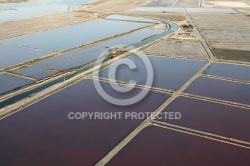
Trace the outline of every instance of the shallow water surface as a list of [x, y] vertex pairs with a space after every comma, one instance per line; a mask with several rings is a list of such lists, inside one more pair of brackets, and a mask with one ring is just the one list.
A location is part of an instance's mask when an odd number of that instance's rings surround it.
[[27, 35], [3, 41], [9, 44], [21, 46], [25, 46], [33, 48], [40, 48], [46, 50], [50, 50], [55, 51], [64, 50], [73, 47], [78, 46], [96, 41], [102, 39], [130, 31], [150, 25], [145, 23], [126, 22], [122, 21], [102, 20], [95, 20], [97, 21], [92, 21], [73, 25], [43, 32]]
[[220, 80], [216, 79], [206, 78], [198, 78], [187, 88], [185, 92], [192, 94], [214, 98], [219, 99], [246, 104], [250, 104], [250, 85], [248, 84], [237, 83], [233, 82]]
[[49, 73], [47, 69], [68, 69], [78, 67], [86, 64], [92, 61], [97, 59], [105, 50], [107, 50], [112, 47], [122, 45], [127, 45], [125, 46], [133, 45], [140, 42], [144, 39], [164, 32], [164, 30], [150, 29], [142, 29], [144, 30], [137, 31], [127, 35], [112, 39], [106, 41], [99, 44], [71, 52], [65, 54], [60, 56], [43, 61], [28, 67], [24, 69], [16, 70], [15, 73], [40, 79], [44, 78], [48, 76], [52, 75], [52, 73]]
[[19, 77], [14, 76], [7, 74], [0, 74], [0, 95], [1, 95], [14, 90], [19, 88], [30, 84], [34, 82], [35, 81]]
[[185, 8], [186, 12], [195, 13], [220, 13], [233, 14], [238, 13], [232, 9], [228, 8], [223, 8], [219, 9], [213, 8]]
[[[153, 87], [155, 87], [172, 90], [177, 90], [197, 72], [199, 71], [199, 69], [203, 67], [207, 62], [203, 61], [186, 60], [162, 57], [151, 56], [147, 56], [153, 68]], [[133, 61], [136, 65], [136, 69], [130, 70], [128, 66], [124, 65], [120, 65], [116, 72], [117, 80], [128, 82], [131, 80], [133, 80], [140, 84], [144, 85], [148, 76], [147, 75], [147, 70], [141, 59], [137, 56], [133, 56], [128, 58]], [[100, 72], [100, 77], [104, 77], [107, 78], [108, 76], [109, 68], [106, 69]]]
[[51, 4], [62, 4], [75, 5], [79, 5], [86, 4], [97, 0], [42, 0], [46, 3]]
[[128, 144], [106, 165], [112, 166], [141, 165], [151, 165], [164, 166], [168, 165], [181, 166], [185, 165], [186, 166], [203, 165], [203, 166], [220, 165], [235, 165], [248, 166], [250, 163], [249, 155], [250, 153], [248, 149], [240, 148], [235, 146], [206, 139], [194, 136], [173, 131], [161, 128], [155, 127], [148, 127], [142, 131]]
[[5, 9], [14, 9], [20, 7], [24, 7], [39, 6], [43, 4], [40, 2], [22, 2], [20, 3], [8, 3], [0, 4], [0, 10]]
[[64, 12], [68, 10], [68, 6], [66, 5], [41, 5], [39, 6], [33, 6], [17, 7], [13, 9], [9, 10], [0, 11], [0, 22], [3, 22], [16, 20], [29, 18], [34, 17], [51, 14], [57, 13]]
[[1, 69], [15, 65], [21, 63], [28, 61], [33, 60], [40, 57], [45, 56], [50, 53], [47, 51], [38, 51], [31, 49], [22, 48], [7, 46], [9, 45], [4, 45], [0, 44], [0, 52], [1, 50], [0, 57], [0, 69]]
[[168, 107], [164, 109], [164, 112], [181, 112], [181, 119], [177, 120], [165, 119], [158, 119], [159, 121], [163, 121], [169, 123], [190, 128], [207, 132], [246, 141], [250, 142], [250, 123], [249, 119], [250, 115], [250, 111], [246, 109], [239, 108], [220, 104], [207, 102], [188, 98], [180, 97], [171, 103]]
[[132, 21], [147, 22], [152, 23], [156, 22], [160, 22], [159, 21], [151, 19], [140, 17], [129, 16], [121, 15], [110, 15], [106, 17], [106, 19], [121, 20], [128, 21]]
[[231, 64], [219, 63], [214, 63], [204, 72], [211, 75], [212, 75], [224, 77], [233, 78], [233, 79], [246, 80], [250, 81], [250, 76], [249, 72], [250, 70], [250, 66], [238, 65]]
[[[84, 80], [63, 90], [15, 114], [7, 118], [0, 121], [0, 151], [0, 165], [24, 165], [28, 166], [61, 165], [61, 166], [68, 165], [77, 165], [93, 165], [96, 163], [143, 121], [143, 119], [131, 120], [127, 119], [112, 119], [94, 120], [89, 117], [84, 119], [74, 120], [70, 120], [67, 115], [71, 112], [133, 112], [146, 111], [151, 112], [158, 108], [168, 97], [164, 94], [154, 92], [150, 92], [143, 100], [133, 105], [126, 107], [120, 107], [108, 103], [101, 98], [94, 87], [92, 80]], [[130, 93], [118, 93], [110, 88], [107, 83], [103, 83], [103, 88], [112, 95], [118, 98], [128, 98], [138, 93], [141, 89], [136, 89]]]

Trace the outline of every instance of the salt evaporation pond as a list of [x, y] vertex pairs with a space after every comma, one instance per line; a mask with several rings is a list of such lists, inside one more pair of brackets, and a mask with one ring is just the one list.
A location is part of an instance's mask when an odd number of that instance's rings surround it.
[[32, 80], [27, 79], [19, 77], [14, 76], [7, 74], [0, 74], [0, 95], [4, 94], [17, 89], [30, 84], [33, 83], [35, 82]]
[[4, 22], [28, 18], [41, 16], [45, 15], [58, 13], [67, 11], [68, 10], [68, 6], [66, 5], [43, 5], [39, 6], [33, 6], [17, 7], [13, 9], [9, 10], [0, 11], [0, 22]]
[[158, 22], [159, 24], [159, 22], [160, 21], [151, 19], [140, 17], [129, 16], [121, 15], [110, 15], [106, 17], [106, 19], [119, 20], [130, 21], [134, 21], [145, 22], [154, 23]]
[[156, 127], [148, 127], [141, 132], [119, 152], [107, 165], [111, 166], [144, 165], [151, 165], [164, 166], [168, 165], [181, 166], [185, 165], [188, 166], [201, 165], [205, 166], [218, 165], [219, 162], [221, 166], [222, 165], [235, 165], [248, 166], [250, 163], [249, 154], [250, 154], [249, 150], [231, 145], [202, 138], [178, 132]]
[[86, 64], [92, 61], [97, 59], [104, 51], [114, 46], [125, 45], [132, 45], [139, 42], [144, 39], [164, 32], [163, 30], [151, 29], [144, 29], [131, 33], [131, 34], [108, 40], [99, 44], [78, 50], [71, 52], [65, 54], [60, 56], [43, 61], [28, 67], [24, 69], [16, 70], [15, 73], [40, 79], [47, 77], [53, 74], [53, 73], [47, 71], [47, 69], [68, 69], [78, 67]]
[[[152, 65], [154, 74], [154, 78], [153, 87], [161, 88], [166, 89], [173, 90], [177, 90], [187, 81], [194, 75], [199, 71], [199, 69], [203, 67], [207, 62], [205, 61], [187, 60], [162, 57], [152, 56], [147, 56], [149, 59]], [[136, 81], [138, 85], [139, 84], [145, 85], [146, 80], [147, 76], [147, 70], [145, 65], [142, 61], [138, 56], [131, 56], [133, 57], [129, 57], [136, 65], [136, 69], [131, 70], [125, 65], [122, 66], [117, 69], [116, 73], [117, 77], [116, 79], [120, 81], [128, 82], [132, 80]], [[100, 72], [100, 77], [103, 77], [108, 78], [108, 76], [109, 68], [106, 69]]]
[[11, 39], [3, 41], [3, 43], [34, 48], [38, 48], [46, 50], [54, 51], [58, 51], [67, 49], [73, 47], [78, 46], [96, 41], [102, 39], [113, 36], [150, 25], [145, 23], [127, 22], [122, 21], [102, 20], [93, 21], [77, 24], [70, 26], [60, 28], [47, 31], [34, 34], [31, 34]]
[[180, 97], [174, 101], [166, 108], [165, 108], [163, 112], [180, 112], [182, 117], [182, 118], [178, 120], [164, 119], [159, 119], [157, 120], [173, 124], [190, 128], [219, 135], [226, 136], [226, 137], [238, 139], [250, 142], [250, 123], [249, 118], [250, 114], [249, 110], [236, 107], [229, 106], [221, 104], [208, 102], [189, 98]]
[[250, 104], [250, 85], [248, 84], [237, 83], [233, 82], [215, 79], [207, 78], [198, 78], [184, 91], [191, 94], [192, 94], [219, 99], [246, 104]]
[[212, 63], [209, 68], [204, 72], [211, 75], [212, 75], [224, 77], [231, 78], [235, 79], [244, 80], [250, 81], [250, 76], [249, 72], [250, 70], [250, 66], [240, 65], [233, 64], [219, 63]]
[[16, 47], [5, 45], [0, 44], [0, 51], [1, 49], [0, 58], [0, 69], [6, 68], [17, 64], [26, 62], [27, 61], [33, 60], [37, 58], [39, 58], [45, 56], [50, 53], [47, 51], [39, 51], [32, 49], [23, 48], [19, 47]]
[[[164, 94], [156, 92], [151, 92], [141, 101], [133, 105], [126, 107], [115, 106], [107, 102], [99, 96], [93, 84], [93, 80], [84, 80], [67, 88], [11, 116], [0, 121], [0, 156], [0, 165], [34, 165], [38, 166], [51, 165], [58, 165], [62, 166], [71, 165], [94, 165], [141, 123], [145, 119], [109, 119], [95, 120], [90, 118], [74, 120], [70, 120], [67, 115], [71, 112], [110, 112], [114, 113], [118, 111], [121, 112], [151, 112], [158, 108], [169, 97]], [[113, 90], [108, 83], [103, 83], [102, 85], [106, 91], [115, 97], [124, 99], [133, 96], [142, 90], [134, 88], [134, 91], [127, 93], [120, 93]]]

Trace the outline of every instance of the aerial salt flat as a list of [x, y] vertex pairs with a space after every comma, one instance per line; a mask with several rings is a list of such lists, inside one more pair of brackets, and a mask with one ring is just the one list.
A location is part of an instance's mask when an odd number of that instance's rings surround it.
[[[83, 66], [91, 61], [95, 60], [100, 53], [108, 48], [113, 46], [116, 44], [126, 46], [139, 47], [165, 35], [174, 31], [176, 25], [172, 24], [174, 26], [170, 30], [166, 29], [165, 22], [163, 29], [157, 29], [157, 27], [147, 28], [133, 32], [132, 31], [127, 35], [121, 35], [121, 37], [118, 36], [117, 38], [111, 39], [106, 42], [102, 42], [94, 46], [87, 47], [81, 50], [81, 49], [77, 51], [73, 51], [65, 54], [59, 53], [60, 56], [57, 56], [57, 53], [53, 53], [49, 56], [37, 61], [32, 61], [27, 63], [27, 67], [25, 64], [19, 69], [16, 68], [12, 71], [10, 68], [10, 72], [20, 74], [20, 77], [24, 76], [28, 76], [30, 79], [34, 79], [39, 80], [53, 75], [56, 73], [63, 73], [59, 70], [56, 71], [53, 66], [61, 65], [63, 69], [69, 69]], [[5, 105], [10, 102], [17, 99], [23, 98], [37, 91], [42, 88], [37, 88], [24, 93], [26, 95], [19, 95], [11, 99], [6, 100], [3, 105]], [[62, 79], [58, 77], [58, 79], [51, 82], [51, 83], [43, 85], [42, 87], [48, 87], [53, 82], [58, 83], [58, 81]], [[78, 73], [79, 75], [79, 70], [72, 75], [65, 78], [70, 78]], [[33, 87], [38, 87], [34, 83]], [[28, 48], [31, 49], [33, 48]]]
[[115, 0], [5, 0], [0, 2], [0, 140], [0, 165], [7, 166], [40, 166], [97, 165], [166, 166], [235, 165], [250, 166], [250, 113], [250, 81], [249, 72], [250, 68], [249, 1], [238, 1], [166, 0], [135, 0], [131, 1]]

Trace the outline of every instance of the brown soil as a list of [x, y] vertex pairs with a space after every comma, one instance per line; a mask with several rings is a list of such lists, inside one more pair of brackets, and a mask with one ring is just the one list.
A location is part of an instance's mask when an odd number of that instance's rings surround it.
[[218, 59], [234, 60], [239, 61], [243, 61], [250, 62], [250, 51], [235, 50], [225, 49], [220, 49], [214, 48], [212, 49]]

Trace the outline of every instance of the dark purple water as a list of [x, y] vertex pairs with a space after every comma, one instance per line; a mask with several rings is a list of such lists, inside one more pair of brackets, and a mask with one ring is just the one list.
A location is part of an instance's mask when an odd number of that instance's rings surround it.
[[164, 112], [180, 112], [182, 116], [180, 120], [162, 119], [158, 120], [190, 128], [229, 137], [247, 141], [250, 141], [250, 123], [249, 119], [250, 115], [250, 111], [245, 109], [218, 104], [187, 98], [181, 97], [177, 99], [166, 108], [165, 107]]
[[150, 127], [145, 129], [138, 135], [115, 156], [107, 165], [114, 166], [125, 166], [130, 165], [137, 166], [141, 165], [150, 166], [154, 165], [161, 166], [215, 166], [219, 165], [223, 166], [229, 165], [246, 166], [250, 166], [250, 150], [245, 149], [223, 143], [221, 143], [198, 137], [193, 136], [156, 127]]
[[219, 99], [246, 104], [250, 104], [250, 85], [246, 84], [237, 83], [233, 82], [220, 80], [207, 78], [198, 78], [189, 86], [185, 92], [192, 94], [193, 94], [214, 98]]
[[[161, 93], [151, 92], [140, 102], [134, 105], [126, 107], [115, 106], [103, 100], [97, 93], [93, 85], [92, 80], [84, 80], [49, 97], [11, 116], [0, 121], [0, 165], [9, 166], [21, 165], [30, 166], [59, 165], [61, 166], [72, 165], [76, 166], [81, 165], [94, 165], [144, 120], [128, 120], [122, 119], [114, 120], [94, 120], [89, 118], [81, 120], [68, 120], [68, 112], [125, 112], [154, 111], [169, 97]], [[141, 91], [137, 89], [127, 94], [121, 94], [112, 90], [107, 83], [102, 83], [103, 87], [111, 94], [119, 98], [127, 98]]]
[[250, 66], [236, 65], [220, 63], [213, 63], [205, 72], [212, 75], [226, 77], [237, 79], [244, 80], [250, 80], [250, 76], [249, 72], [250, 70]]
[[7, 74], [0, 74], [0, 95], [14, 90], [27, 85], [32, 83], [35, 81], [27, 79], [19, 77], [14, 76]]
[[[177, 59], [162, 57], [148, 56], [149, 59], [153, 67], [154, 73], [154, 78], [153, 87], [155, 87], [172, 90], [177, 90], [188, 80], [201, 68], [207, 63], [204, 61], [197, 61], [189, 60]], [[131, 70], [128, 66], [124, 65], [119, 66], [117, 71], [116, 72], [117, 80], [128, 82], [132, 80], [136, 81], [139, 84], [145, 84], [147, 77], [147, 72], [146, 67], [138, 56], [133, 56], [128, 59], [130, 59], [134, 62], [137, 68]], [[101, 72], [100, 71], [100, 76], [103, 77], [107, 78], [109, 69], [106, 69]]]

